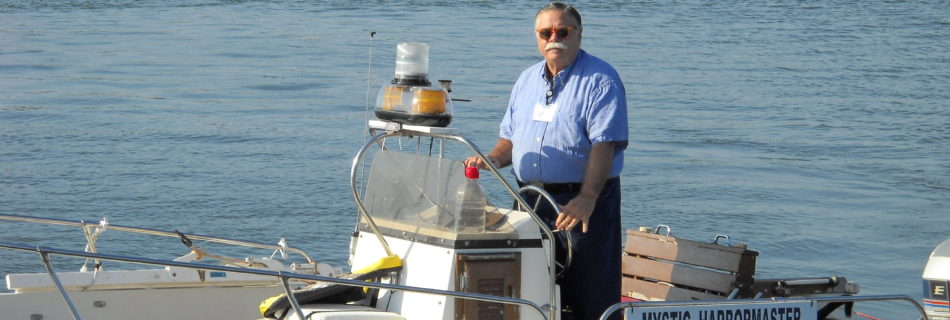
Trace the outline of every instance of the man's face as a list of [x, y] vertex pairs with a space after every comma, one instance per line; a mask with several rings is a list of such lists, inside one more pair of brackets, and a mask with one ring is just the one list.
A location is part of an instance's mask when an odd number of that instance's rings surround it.
[[[536, 19], [535, 28], [535, 34], [537, 41], [539, 51], [549, 65], [557, 70], [561, 70], [572, 62], [577, 55], [580, 49], [580, 32], [574, 19], [568, 13], [558, 10], [548, 10], [538, 15]], [[565, 30], [567, 31], [567, 36], [561, 37]], [[542, 35], [550, 35], [546, 39]], [[553, 48], [560, 45], [564, 45], [559, 48]]]

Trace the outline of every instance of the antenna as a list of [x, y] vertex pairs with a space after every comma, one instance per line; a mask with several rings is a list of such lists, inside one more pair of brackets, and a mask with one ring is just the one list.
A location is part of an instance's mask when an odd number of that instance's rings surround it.
[[367, 85], [365, 103], [366, 104], [364, 112], [364, 126], [363, 141], [367, 141], [369, 130], [368, 125], [369, 117], [370, 103], [371, 81], [372, 60], [374, 44], [374, 37], [376, 33], [375, 31], [369, 31], [370, 39], [369, 53], [368, 62], [367, 81]]
[[[367, 80], [367, 85], [365, 102], [364, 119], [363, 142], [368, 140], [369, 131], [368, 120], [369, 122], [370, 102], [371, 90], [372, 60], [374, 44], [374, 37], [376, 33], [375, 31], [369, 31], [370, 38], [369, 55], [368, 59]], [[360, 176], [365, 177], [364, 167], [360, 167]], [[362, 184], [358, 187], [362, 190]]]

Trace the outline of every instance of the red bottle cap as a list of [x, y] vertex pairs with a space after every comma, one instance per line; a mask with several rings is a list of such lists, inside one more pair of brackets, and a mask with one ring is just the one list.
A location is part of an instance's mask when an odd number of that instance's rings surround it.
[[465, 170], [465, 176], [469, 179], [478, 179], [479, 177], [479, 169], [476, 167], [472, 166], [470, 167], [466, 167]]

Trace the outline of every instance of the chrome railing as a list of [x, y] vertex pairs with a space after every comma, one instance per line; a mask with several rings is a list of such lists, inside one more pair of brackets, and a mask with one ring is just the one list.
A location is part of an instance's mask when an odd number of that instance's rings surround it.
[[152, 265], [180, 267], [198, 269], [242, 273], [277, 277], [281, 280], [286, 295], [299, 319], [305, 319], [303, 312], [288, 283], [289, 279], [309, 280], [355, 287], [364, 287], [389, 290], [394, 290], [452, 297], [469, 300], [473, 300], [529, 307], [539, 313], [543, 319], [549, 319], [545, 313], [545, 308], [527, 300], [494, 296], [482, 294], [441, 290], [392, 284], [345, 279], [314, 275], [256, 269], [248, 269], [199, 263], [151, 259], [147, 258], [88, 252], [42, 247], [34, 247], [26, 245], [0, 242], [0, 248], [38, 253], [41, 257], [46, 268], [75, 320], [81, 319], [68, 294], [60, 282], [49, 260], [51, 254], [84, 258]]
[[[0, 220], [37, 223], [45, 224], [81, 227], [86, 235], [88, 252], [96, 252], [95, 247], [97, 235], [108, 230], [180, 238], [179, 233], [154, 229], [134, 227], [111, 224], [105, 218], [98, 222], [92, 223], [81, 220], [70, 220], [51, 218], [4, 214], [0, 214]], [[302, 256], [311, 264], [315, 263], [311, 256], [301, 249], [293, 247], [287, 247], [283, 238], [277, 245], [257, 242], [216, 237], [193, 234], [182, 234], [189, 239], [239, 246], [279, 251], [283, 254], [285, 252], [291, 252], [296, 253]]]

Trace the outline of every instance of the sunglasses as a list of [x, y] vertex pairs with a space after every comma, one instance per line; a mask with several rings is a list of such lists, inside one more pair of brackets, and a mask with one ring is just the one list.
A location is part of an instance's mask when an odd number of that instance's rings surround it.
[[574, 29], [573, 27], [569, 27], [565, 28], [557, 28], [545, 29], [537, 31], [538, 34], [541, 39], [549, 39], [552, 35], [556, 34], [558, 38], [562, 39], [567, 37]]

